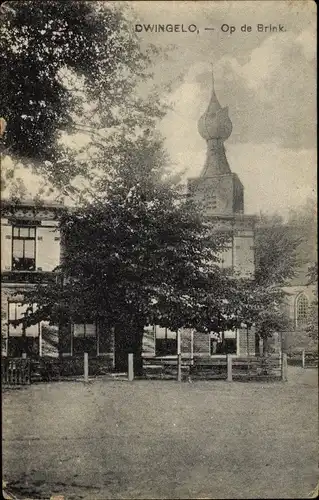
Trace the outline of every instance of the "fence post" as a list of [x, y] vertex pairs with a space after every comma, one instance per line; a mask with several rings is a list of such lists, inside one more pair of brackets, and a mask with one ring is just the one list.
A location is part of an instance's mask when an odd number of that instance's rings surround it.
[[128, 356], [128, 379], [129, 381], [133, 381], [134, 379], [134, 366], [133, 361], [134, 363], [133, 354], [134, 353], [129, 353]]
[[38, 333], [39, 331], [39, 357], [42, 357], [42, 326], [39, 322]]
[[231, 355], [227, 355], [227, 381], [232, 381], [232, 357]]
[[177, 381], [180, 382], [181, 382], [182, 378], [181, 359], [181, 335], [180, 330], [177, 330]]
[[302, 368], [305, 369], [305, 349], [303, 349], [302, 352]]
[[194, 334], [193, 330], [191, 330], [190, 343], [191, 341], [190, 347], [191, 363], [192, 366], [194, 362]]
[[288, 354], [284, 353], [282, 355], [282, 381], [287, 381], [287, 355]]
[[89, 372], [88, 367], [89, 369], [88, 364], [88, 354], [86, 351], [84, 354], [84, 381], [87, 382], [88, 382], [88, 377], [89, 373], [87, 372]]

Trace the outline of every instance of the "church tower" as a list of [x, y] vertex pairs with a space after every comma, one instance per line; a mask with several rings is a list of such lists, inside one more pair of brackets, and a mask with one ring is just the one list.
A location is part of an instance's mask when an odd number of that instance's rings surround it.
[[211, 222], [214, 228], [230, 234], [229, 246], [223, 252], [221, 265], [226, 268], [230, 268], [237, 274], [243, 277], [254, 277], [254, 232], [255, 216], [244, 215], [244, 187], [236, 174], [231, 171], [226, 155], [224, 143], [230, 136], [232, 131], [232, 123], [229, 117], [227, 107], [222, 108], [216, 96], [213, 78], [211, 98], [207, 109], [199, 119], [198, 126], [199, 133], [207, 142], [207, 151], [205, 163], [199, 177], [188, 179], [188, 193], [200, 206], [206, 219]]

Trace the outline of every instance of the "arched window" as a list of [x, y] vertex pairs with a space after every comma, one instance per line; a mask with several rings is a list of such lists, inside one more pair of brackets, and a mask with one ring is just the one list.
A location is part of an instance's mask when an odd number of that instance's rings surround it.
[[305, 325], [307, 321], [309, 304], [308, 301], [307, 297], [303, 294], [302, 294], [297, 297], [296, 304], [296, 325], [297, 327]]

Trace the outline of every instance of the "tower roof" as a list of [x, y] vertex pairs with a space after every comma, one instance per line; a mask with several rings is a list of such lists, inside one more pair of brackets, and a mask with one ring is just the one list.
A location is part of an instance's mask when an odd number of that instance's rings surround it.
[[198, 129], [201, 136], [206, 140], [217, 139], [226, 140], [230, 135], [232, 131], [232, 124], [230, 119], [228, 115], [228, 107], [222, 108], [218, 100], [215, 92], [214, 83], [214, 78], [212, 72], [212, 89], [211, 98], [207, 109], [204, 114], [200, 118], [198, 124]]

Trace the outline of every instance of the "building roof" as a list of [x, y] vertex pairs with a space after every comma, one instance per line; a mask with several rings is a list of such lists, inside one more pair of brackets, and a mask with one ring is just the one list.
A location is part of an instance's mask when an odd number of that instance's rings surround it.
[[8, 199], [2, 199], [1, 202], [1, 207], [20, 207], [18, 206], [27, 207], [33, 207], [40, 206], [54, 208], [61, 208], [65, 207], [64, 203], [62, 202], [44, 200], [30, 199], [32, 198], [22, 200], [16, 199], [12, 199], [6, 198]]

